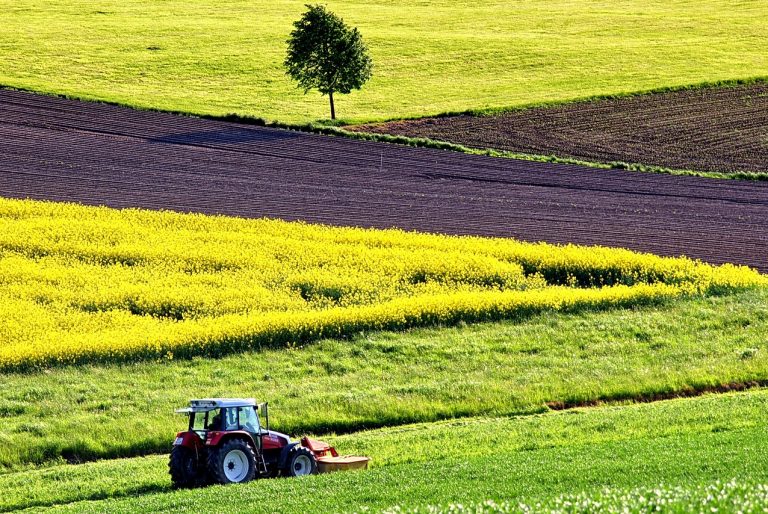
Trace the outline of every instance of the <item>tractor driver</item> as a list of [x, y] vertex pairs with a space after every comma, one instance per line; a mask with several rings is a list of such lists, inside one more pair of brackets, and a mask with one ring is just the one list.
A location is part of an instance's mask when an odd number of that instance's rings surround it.
[[221, 425], [222, 419], [221, 411], [219, 411], [210, 421], [208, 424], [207, 429], [210, 430], [219, 430], [221, 429]]

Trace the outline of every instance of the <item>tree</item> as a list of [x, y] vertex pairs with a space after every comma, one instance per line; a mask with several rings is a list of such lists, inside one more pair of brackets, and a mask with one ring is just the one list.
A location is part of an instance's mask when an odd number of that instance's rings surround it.
[[358, 29], [348, 27], [341, 18], [320, 5], [306, 5], [307, 10], [299, 20], [294, 23], [294, 29], [289, 37], [287, 56], [284, 63], [289, 76], [298, 82], [299, 87], [304, 88], [305, 95], [310, 89], [316, 89], [322, 94], [329, 96], [331, 115], [331, 119], [335, 119], [334, 92], [348, 94], [354, 89], [359, 89], [371, 76], [373, 65]]

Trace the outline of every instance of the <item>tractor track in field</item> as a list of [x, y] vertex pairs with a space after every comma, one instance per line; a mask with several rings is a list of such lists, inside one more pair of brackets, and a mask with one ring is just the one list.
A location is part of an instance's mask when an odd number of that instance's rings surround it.
[[728, 181], [611, 170], [598, 170], [572, 165], [520, 161], [332, 137], [188, 117], [2, 90], [0, 94], [0, 196], [74, 202], [122, 208], [135, 207], [251, 217], [269, 217], [337, 225], [403, 229], [452, 234], [513, 237], [525, 240], [624, 247], [664, 255], [685, 255], [714, 263], [730, 262], [749, 265], [768, 273], [768, 182]]

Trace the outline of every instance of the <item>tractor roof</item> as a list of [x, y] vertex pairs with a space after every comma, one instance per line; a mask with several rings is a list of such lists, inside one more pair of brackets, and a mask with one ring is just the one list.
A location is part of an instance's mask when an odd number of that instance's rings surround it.
[[208, 399], [199, 399], [191, 400], [189, 407], [175, 410], [180, 413], [199, 412], [205, 412], [219, 408], [232, 407], [255, 406], [257, 405], [255, 399], [251, 398], [246, 399], [240, 398], [210, 398]]

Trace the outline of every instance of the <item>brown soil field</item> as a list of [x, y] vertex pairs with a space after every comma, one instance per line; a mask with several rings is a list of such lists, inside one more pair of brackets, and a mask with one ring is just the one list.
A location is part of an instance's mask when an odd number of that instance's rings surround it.
[[514, 111], [492, 116], [450, 116], [349, 127], [353, 130], [428, 138], [455, 143], [474, 148], [487, 148], [527, 154], [552, 155], [606, 163], [611, 162], [637, 163], [677, 169], [722, 172], [768, 172], [768, 82], [755, 84], [723, 88], [710, 88], [644, 95]]
[[78, 202], [86, 204], [224, 214], [246, 217], [269, 217], [348, 226], [391, 227], [439, 233], [513, 237], [525, 240], [623, 247], [665, 255], [686, 255], [714, 263], [733, 262], [768, 271], [768, 183], [683, 177], [504, 159], [197, 119], [0, 90], [0, 196]]

